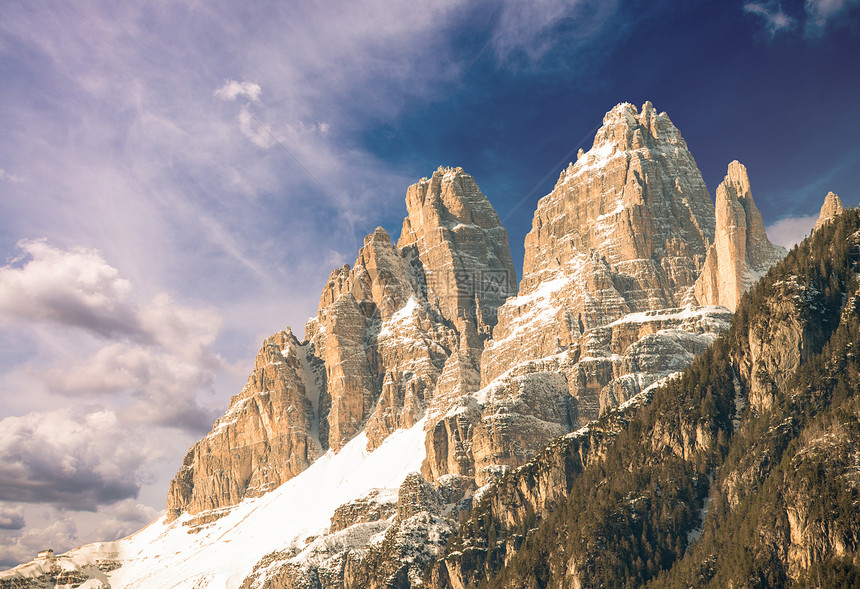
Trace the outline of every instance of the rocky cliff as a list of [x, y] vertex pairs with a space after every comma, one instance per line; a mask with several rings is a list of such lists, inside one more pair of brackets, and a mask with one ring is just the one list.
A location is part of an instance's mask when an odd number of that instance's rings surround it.
[[451, 398], [478, 389], [481, 351], [494, 326], [497, 309], [515, 290], [516, 278], [505, 231], [497, 214], [472, 177], [459, 168], [441, 168], [407, 190], [407, 213], [398, 245], [393, 245], [387, 232], [380, 227], [366, 237], [355, 262], [333, 271], [321, 294], [318, 314], [307, 322], [305, 342], [298, 342], [290, 332], [277, 333], [264, 344], [249, 381], [208, 435], [190, 450], [168, 493], [168, 509], [172, 518], [185, 511], [191, 514], [231, 506], [272, 489], [301, 472], [326, 450], [338, 451], [360, 431], [366, 432], [369, 450], [376, 448], [393, 431], [414, 426], [434, 404], [443, 407]]
[[218, 420], [209, 434], [190, 449], [168, 491], [167, 506], [169, 517], [174, 518], [182, 512], [197, 513], [235, 504], [247, 497], [255, 497], [273, 489], [302, 471], [323, 453], [318, 436], [318, 415], [319, 399], [324, 393], [325, 382], [322, 362], [314, 357], [307, 344], [301, 344], [290, 331], [282, 331], [267, 339], [256, 358], [254, 369], [242, 391], [231, 399], [227, 412]]
[[828, 192], [822, 205], [814, 230], [816, 230], [822, 227], [834, 219], [844, 211], [844, 206], [836, 193]]
[[487, 384], [511, 366], [529, 360], [550, 356], [576, 343], [586, 330], [605, 325], [630, 313], [681, 306], [693, 301], [692, 289], [714, 235], [714, 210], [706, 186], [681, 134], [668, 117], [646, 102], [640, 112], [632, 104], [620, 104], [607, 113], [590, 149], [563, 171], [553, 191], [538, 202], [530, 233], [526, 236], [522, 279], [518, 296], [499, 308], [499, 321], [492, 340], [486, 347], [482, 368], [482, 384]]
[[753, 200], [746, 167], [736, 161], [729, 163], [726, 177], [716, 190], [716, 227], [714, 241], [709, 248], [703, 269], [695, 284], [695, 297], [701, 304], [722, 305], [734, 311], [741, 297], [752, 284], [785, 255], [785, 250], [771, 244], [767, 237], [762, 217]]
[[552, 439], [579, 427], [663, 377], [684, 367], [727, 326], [728, 314], [723, 310], [694, 306], [693, 288], [714, 235], [714, 209], [699, 171], [681, 135], [668, 116], [647, 103], [639, 110], [631, 104], [620, 104], [607, 113], [590, 150], [582, 153], [561, 175], [552, 192], [540, 200], [525, 245], [523, 276], [518, 293], [498, 308], [498, 322], [481, 356], [481, 390], [453, 402], [447, 412], [428, 423], [427, 458], [421, 472], [431, 480], [450, 473], [474, 477], [479, 486], [526, 461]]
[[860, 579], [860, 520], [856, 506], [860, 498], [856, 446], [860, 432], [860, 361], [854, 348], [860, 339], [860, 214], [855, 210], [840, 215], [794, 250], [741, 300], [730, 329], [678, 378], [642, 393], [635, 401], [610, 412], [578, 432], [557, 439], [529, 463], [510, 473], [485, 493], [428, 574], [430, 587], [605, 587], [609, 586], [694, 587], [855, 586]]

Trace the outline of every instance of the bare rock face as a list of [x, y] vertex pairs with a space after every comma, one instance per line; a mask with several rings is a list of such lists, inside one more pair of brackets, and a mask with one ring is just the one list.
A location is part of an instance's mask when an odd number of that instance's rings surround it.
[[746, 168], [736, 160], [729, 164], [726, 177], [716, 190], [716, 227], [714, 243], [710, 246], [702, 273], [695, 285], [695, 296], [701, 305], [722, 305], [734, 311], [744, 291], [785, 255], [785, 249], [771, 244], [767, 237], [761, 215], [753, 200]]
[[820, 210], [820, 214], [815, 226], [814, 231], [817, 230], [829, 222], [844, 211], [844, 207], [837, 194], [829, 191]]
[[212, 431], [189, 450], [177, 475], [171, 483], [167, 500], [168, 515], [174, 518], [184, 511], [193, 514], [236, 504], [244, 498], [258, 496], [273, 489], [307, 468], [322, 452], [317, 433], [318, 405], [325, 383], [322, 365], [313, 355], [308, 344], [301, 344], [290, 331], [282, 331], [267, 339], [256, 357], [254, 369], [242, 391], [231, 399], [228, 410], [214, 425]]
[[552, 440], [586, 424], [612, 408], [629, 400], [662, 379], [681, 371], [728, 327], [732, 314], [722, 307], [696, 307], [690, 306], [631, 314], [609, 324], [588, 330], [576, 345], [558, 354], [522, 363], [510, 369], [477, 392], [465, 395], [456, 401], [442, 418], [430, 424], [425, 444], [427, 455], [422, 467], [422, 475], [429, 480], [439, 479], [451, 474], [473, 477], [480, 487], [498, 479], [507, 471], [525, 464]]
[[776, 282], [775, 293], [763, 302], [767, 312], [749, 331], [749, 358], [740, 365], [749, 384], [748, 398], [751, 408], [760, 413], [765, 411], [773, 405], [778, 391], [783, 387], [802, 361], [809, 359], [821, 344], [823, 318], [819, 315], [821, 292], [792, 280]]
[[415, 425], [435, 403], [446, 408], [447, 400], [479, 388], [479, 365], [484, 339], [491, 334], [498, 306], [515, 291], [516, 278], [505, 231], [492, 207], [471, 176], [459, 169], [439, 168], [430, 179], [423, 179], [407, 191], [407, 215], [398, 247], [381, 227], [366, 237], [354, 265], [335, 269], [321, 292], [318, 314], [306, 326], [306, 342], [300, 343], [288, 331], [277, 334], [265, 342], [248, 383], [208, 435], [190, 450], [168, 494], [168, 509], [174, 518], [183, 511], [193, 514], [229, 506], [272, 489], [303, 470], [327, 449], [338, 451], [357, 433], [365, 430], [372, 451], [393, 431]]
[[439, 308], [443, 316], [451, 322], [461, 316], [472, 319], [480, 331], [488, 336], [495, 323], [495, 311], [510, 296], [516, 292], [516, 276], [505, 231], [495, 210], [480, 190], [472, 177], [464, 173], [462, 168], [439, 168], [430, 179], [423, 179], [408, 189], [406, 199], [408, 214], [404, 221], [398, 247], [402, 249], [414, 247], [423, 266], [426, 280], [428, 301]]
[[679, 306], [692, 302], [692, 289], [704, 261], [708, 245], [713, 240], [714, 212], [708, 191], [683, 138], [665, 113], [659, 113], [647, 102], [640, 112], [631, 104], [620, 104], [608, 112], [590, 150], [584, 153], [562, 173], [553, 191], [540, 200], [525, 245], [525, 256], [519, 294], [500, 308], [498, 324], [485, 350], [482, 365], [482, 385], [487, 384], [511, 365], [555, 354], [574, 344], [585, 330], [609, 323], [631, 313]]
[[445, 404], [447, 398], [478, 389], [480, 357], [484, 340], [492, 331], [498, 306], [516, 290], [516, 278], [506, 234], [496, 213], [471, 176], [459, 168], [439, 168], [430, 179], [423, 179], [407, 190], [407, 215], [397, 247], [391, 245], [389, 236], [381, 227], [367, 237], [354, 266], [334, 271], [322, 293], [318, 315], [307, 323], [307, 336], [326, 364], [328, 397], [323, 402], [321, 436], [323, 445], [338, 450], [362, 428], [367, 432], [370, 450], [378, 446], [393, 430], [414, 425], [432, 404]]
[[499, 307], [498, 322], [481, 358], [481, 389], [448, 404], [448, 410], [428, 423], [427, 456], [421, 472], [429, 481], [450, 474], [475, 477], [476, 484], [483, 485], [531, 459], [548, 441], [594, 419], [611, 407], [624, 402], [666, 375], [682, 369], [726, 327], [730, 313], [714, 307], [694, 307], [693, 289], [714, 234], [714, 209], [702, 177], [681, 135], [665, 113], [658, 114], [649, 102], [639, 111], [631, 104], [620, 104], [608, 112], [591, 148], [565, 170], [551, 193], [539, 201], [531, 231], [526, 238], [523, 277], [518, 295]]
[[377, 489], [365, 495], [338, 507], [331, 518], [329, 533], [334, 534], [351, 526], [357, 524], [386, 520], [394, 516], [398, 506], [398, 497], [384, 495]]
[[485, 345], [481, 361], [481, 389], [456, 400], [443, 415], [428, 424], [427, 455], [421, 473], [430, 480], [451, 474], [474, 477], [479, 486], [528, 461], [551, 440], [584, 424], [670, 374], [686, 367], [728, 324], [730, 313], [715, 307], [693, 307], [693, 288], [713, 237], [714, 215], [708, 191], [681, 135], [667, 117], [646, 103], [640, 112], [630, 104], [620, 104], [607, 114], [591, 148], [563, 173], [553, 191], [539, 202], [527, 243], [520, 293], [501, 306], [492, 339]]

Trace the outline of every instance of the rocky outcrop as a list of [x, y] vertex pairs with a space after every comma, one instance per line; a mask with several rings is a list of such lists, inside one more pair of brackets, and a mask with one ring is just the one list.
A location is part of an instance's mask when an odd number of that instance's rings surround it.
[[378, 446], [393, 430], [414, 425], [431, 405], [445, 405], [450, 398], [478, 388], [480, 356], [484, 340], [492, 331], [498, 306], [516, 290], [516, 278], [506, 234], [496, 213], [471, 176], [459, 168], [439, 168], [430, 179], [423, 179], [407, 190], [407, 212], [398, 246], [392, 246], [388, 235], [381, 227], [367, 237], [353, 267], [346, 266], [333, 272], [321, 296], [319, 314], [308, 322], [306, 335], [326, 364], [328, 395], [322, 404], [321, 442], [336, 451], [362, 428], [367, 432], [370, 450]]
[[273, 552], [260, 560], [242, 585], [243, 589], [273, 589], [315, 587], [357, 589], [381, 589], [420, 586], [424, 570], [431, 560], [441, 554], [447, 539], [456, 526], [456, 519], [463, 510], [463, 503], [471, 503], [472, 482], [456, 477], [450, 477], [433, 485], [414, 472], [408, 475], [395, 494], [374, 492], [337, 508], [329, 533], [310, 539], [306, 547]]
[[634, 313], [607, 325], [588, 330], [575, 346], [547, 358], [525, 362], [510, 369], [481, 390], [458, 399], [443, 417], [430, 426], [426, 442], [426, 457], [421, 473], [430, 480], [451, 474], [474, 477], [479, 486], [495, 481], [511, 469], [523, 465], [552, 440], [582, 426], [637, 395], [661, 379], [682, 370], [728, 327], [731, 313], [720, 307], [690, 307]]
[[517, 283], [506, 232], [495, 210], [480, 190], [472, 177], [464, 173], [461, 168], [441, 168], [429, 179], [423, 179], [408, 189], [406, 199], [408, 215], [404, 220], [401, 235], [397, 245], [401, 249], [414, 248], [423, 267], [428, 300], [432, 306], [438, 307], [444, 317], [453, 323], [460, 316], [471, 320], [482, 334], [489, 336], [491, 328], [496, 324], [496, 310], [510, 296], [516, 292]]
[[736, 160], [729, 164], [726, 177], [716, 190], [716, 227], [714, 241], [709, 249], [701, 275], [695, 283], [695, 296], [701, 305], [722, 305], [734, 311], [741, 297], [748, 288], [785, 255], [785, 249], [771, 244], [767, 237], [762, 217], [753, 200], [746, 168]]
[[327, 449], [338, 451], [361, 430], [367, 433], [368, 449], [374, 450], [393, 431], [415, 425], [434, 404], [445, 408], [447, 400], [479, 388], [479, 364], [484, 339], [491, 334], [498, 306], [515, 291], [516, 277], [505, 232], [494, 210], [473, 179], [460, 168], [439, 168], [430, 179], [423, 179], [407, 191], [407, 214], [398, 246], [393, 246], [387, 232], [381, 227], [366, 237], [353, 266], [346, 265], [332, 272], [321, 293], [318, 314], [306, 324], [306, 341], [299, 343], [290, 332], [280, 332], [265, 342], [248, 383], [210, 433], [189, 451], [167, 494], [170, 517], [226, 507], [275, 488], [303, 470]]
[[751, 408], [761, 413], [771, 408], [778, 394], [803, 361], [808, 360], [820, 347], [824, 338], [823, 319], [820, 313], [823, 299], [822, 293], [793, 279], [775, 281], [773, 288], [774, 293], [763, 301], [764, 310], [753, 324], [748, 335], [748, 352], [739, 363], [742, 375], [748, 383], [748, 395]]
[[257, 356], [254, 369], [241, 393], [232, 398], [227, 412], [215, 423], [211, 432], [189, 450], [178, 473], [171, 483], [167, 500], [168, 517], [175, 517], [184, 511], [193, 514], [236, 504], [244, 498], [258, 496], [273, 489], [307, 468], [322, 452], [317, 433], [319, 399], [324, 393], [325, 383], [322, 364], [315, 358], [309, 345], [300, 343], [288, 330], [277, 333], [266, 340]]
[[813, 231], [817, 230], [831, 221], [844, 211], [844, 206], [836, 193], [828, 192], [822, 205], [818, 219]]
[[665, 113], [659, 113], [647, 102], [639, 112], [632, 104], [619, 104], [607, 114], [590, 150], [584, 153], [562, 173], [552, 192], [540, 200], [527, 238], [519, 295], [502, 305], [492, 342], [486, 346], [482, 363], [482, 384], [486, 385], [509, 367], [531, 359], [553, 355], [576, 343], [585, 330], [604, 325], [631, 313], [679, 306], [692, 302], [692, 289], [713, 238], [714, 212], [708, 190], [681, 134]]
[[682, 369], [727, 326], [728, 314], [722, 310], [694, 307], [693, 288], [713, 236], [714, 213], [709, 194], [684, 140], [665, 113], [658, 114], [649, 102], [639, 111], [631, 104], [620, 104], [608, 112], [591, 148], [565, 170], [551, 193], [539, 201], [525, 245], [525, 257], [519, 293], [499, 307], [498, 322], [481, 356], [481, 390], [449, 401], [447, 411], [431, 414], [422, 474], [430, 480], [448, 474], [474, 476], [481, 486], [531, 459], [548, 441], [598, 417], [602, 412], [625, 401], [667, 374]]
[[365, 495], [338, 507], [332, 516], [329, 533], [336, 533], [355, 524], [373, 522], [389, 519], [395, 514], [397, 507], [397, 497], [393, 494], [387, 495], [379, 490], [375, 490]]

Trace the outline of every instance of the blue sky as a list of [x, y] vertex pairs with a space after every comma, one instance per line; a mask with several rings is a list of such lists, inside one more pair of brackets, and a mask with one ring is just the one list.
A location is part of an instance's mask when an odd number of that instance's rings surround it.
[[156, 515], [183, 454], [242, 387], [262, 338], [290, 324], [300, 336], [331, 268], [353, 260], [363, 235], [382, 224], [396, 238], [405, 212], [405, 188], [440, 165], [459, 165], [473, 175], [505, 221], [517, 267], [535, 206], [580, 147], [588, 149], [605, 112], [619, 102], [652, 102], [681, 129], [712, 193], [734, 158], [748, 167], [754, 196], [774, 240], [787, 245], [806, 234], [828, 189], [850, 206], [860, 201], [860, 59], [860, 1], [812, 0], [790, 2], [482, 1], [255, 2], [183, 1], [55, 3], [11, 0], [0, 23], [0, 329], [0, 566], [10, 565], [49, 545], [58, 549], [134, 531]]

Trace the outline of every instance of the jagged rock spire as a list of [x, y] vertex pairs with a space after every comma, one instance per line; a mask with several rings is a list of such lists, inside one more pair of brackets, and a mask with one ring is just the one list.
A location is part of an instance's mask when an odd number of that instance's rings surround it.
[[710, 246], [704, 268], [695, 286], [696, 298], [700, 304], [725, 306], [733, 311], [747, 288], [785, 255], [785, 249], [771, 244], [767, 237], [761, 214], [754, 203], [746, 167], [736, 160], [729, 164], [726, 176], [716, 190], [716, 227], [714, 243]]
[[390, 235], [380, 226], [365, 238], [354, 265], [334, 269], [322, 290], [318, 313], [306, 325], [306, 341], [299, 343], [289, 330], [268, 338], [257, 358], [255, 369], [243, 391], [231, 400], [230, 408], [205, 438], [190, 449], [167, 495], [170, 516], [229, 506], [274, 488], [304, 470], [327, 449], [338, 451], [359, 432], [365, 431], [372, 451], [395, 429], [414, 426], [434, 403], [479, 388], [481, 350], [495, 323], [496, 309], [516, 290], [516, 277], [506, 233], [493, 207], [472, 178], [460, 168], [439, 168], [430, 179], [423, 179], [407, 190], [407, 215], [398, 245], [392, 245]]
[[489, 334], [489, 330], [496, 322], [496, 308], [516, 292], [516, 275], [505, 230], [496, 212], [473, 178], [460, 168], [439, 167], [429, 179], [425, 178], [408, 189], [406, 199], [408, 215], [404, 220], [398, 247], [402, 249], [414, 247], [423, 266], [427, 282], [427, 296], [431, 303], [438, 306], [445, 317], [453, 322], [458, 315], [470, 318], [479, 329]]
[[629, 313], [679, 306], [692, 300], [692, 292], [714, 232], [714, 210], [708, 190], [683, 138], [666, 113], [660, 113], [647, 101], [640, 110], [626, 102], [613, 107], [606, 115], [590, 150], [583, 153], [561, 173], [554, 190], [539, 201], [527, 239], [519, 295], [501, 307], [491, 352], [486, 350], [482, 366], [482, 382], [486, 384], [516, 362], [551, 355], [573, 344], [585, 330], [612, 322]]
[[814, 231], [825, 225], [844, 211], [844, 207], [837, 194], [829, 191], [820, 210], [819, 217], [814, 228]]

